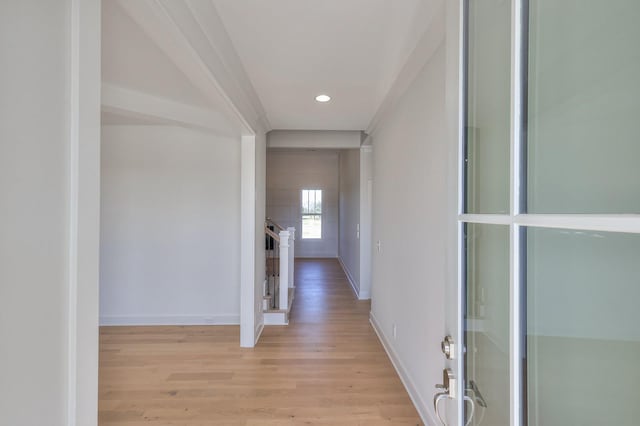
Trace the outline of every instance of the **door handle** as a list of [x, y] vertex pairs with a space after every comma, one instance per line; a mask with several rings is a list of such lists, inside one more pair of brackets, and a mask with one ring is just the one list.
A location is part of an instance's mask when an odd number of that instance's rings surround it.
[[[439, 409], [439, 403], [444, 400], [456, 399], [457, 387], [457, 381], [452, 369], [448, 368], [443, 370], [443, 383], [435, 386], [442, 391], [434, 394], [433, 404], [436, 415], [442, 425], [447, 426], [447, 424], [441, 415]], [[468, 426], [471, 424], [475, 414], [475, 404], [474, 399], [466, 395], [464, 397], [464, 402], [470, 404], [469, 418], [464, 424]]]
[[456, 396], [457, 389], [456, 387], [457, 381], [453, 372], [452, 368], [447, 368], [443, 370], [443, 384], [437, 384], [436, 388], [441, 390], [443, 394], [446, 394], [450, 398], [455, 398]]
[[442, 391], [435, 394], [433, 400], [434, 410], [436, 414], [442, 425], [448, 425], [441, 416], [439, 409], [439, 403], [444, 400], [456, 399], [456, 379], [452, 369], [448, 368], [443, 370], [443, 383], [436, 385], [437, 390], [438, 389]]

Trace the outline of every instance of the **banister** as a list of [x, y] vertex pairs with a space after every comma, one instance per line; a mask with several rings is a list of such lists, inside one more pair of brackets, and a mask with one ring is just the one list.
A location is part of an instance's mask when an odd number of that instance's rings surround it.
[[279, 309], [286, 310], [288, 309], [288, 299], [289, 277], [289, 253], [290, 233], [286, 230], [282, 230], [280, 233], [279, 258], [279, 286], [278, 293], [279, 291], [278, 303]]
[[265, 225], [266, 247], [266, 278], [265, 299], [270, 313], [286, 313], [285, 325], [288, 320], [288, 316], [293, 292], [294, 282], [293, 278], [294, 272], [294, 260], [295, 228], [291, 227], [286, 229], [278, 230], [275, 226], [279, 226], [268, 219]]
[[280, 236], [273, 231], [266, 227], [265, 228], [265, 233], [275, 240], [275, 241], [280, 242]]
[[271, 219], [272, 218], [267, 217], [265, 221], [272, 225], [276, 227], [279, 231], [282, 231], [286, 229], [280, 225]]

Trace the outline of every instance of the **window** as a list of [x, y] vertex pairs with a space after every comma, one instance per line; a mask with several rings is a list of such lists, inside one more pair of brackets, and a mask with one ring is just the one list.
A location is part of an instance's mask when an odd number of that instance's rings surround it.
[[322, 190], [312, 190], [304, 189], [302, 192], [302, 239], [322, 239]]

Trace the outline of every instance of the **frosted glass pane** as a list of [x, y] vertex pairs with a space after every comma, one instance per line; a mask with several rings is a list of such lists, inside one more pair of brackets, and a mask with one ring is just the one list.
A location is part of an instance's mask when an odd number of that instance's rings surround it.
[[528, 211], [535, 213], [640, 213], [640, 139], [638, 135], [638, 120], [640, 116], [640, 19], [640, 0], [530, 0], [529, 96], [528, 109]]
[[468, 4], [467, 102], [466, 145], [466, 213], [505, 213], [509, 212], [510, 134], [510, 70], [511, 2], [500, 0], [470, 0]]
[[640, 235], [579, 231], [540, 229], [528, 229], [527, 314], [527, 384], [529, 426], [575, 425], [586, 426], [637, 426], [640, 418], [640, 310], [638, 306], [640, 293]]
[[[473, 399], [476, 407], [474, 416], [470, 424], [476, 426], [480, 425], [503, 426], [509, 425], [509, 372], [510, 368], [509, 357], [509, 227], [503, 226], [476, 224], [468, 224], [466, 228], [466, 240], [467, 250], [465, 338], [465, 394]], [[471, 413], [467, 411], [467, 420]]]

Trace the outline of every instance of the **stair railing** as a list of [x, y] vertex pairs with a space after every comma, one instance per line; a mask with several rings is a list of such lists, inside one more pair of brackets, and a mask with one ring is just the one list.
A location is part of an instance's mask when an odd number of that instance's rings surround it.
[[269, 296], [268, 301], [268, 310], [287, 310], [289, 307], [289, 300], [290, 294], [289, 289], [294, 287], [294, 283], [295, 235], [295, 228], [291, 227], [286, 229], [271, 220], [268, 217], [265, 226], [266, 250], [266, 269], [267, 281], [264, 295]]
[[275, 310], [277, 309], [280, 277], [280, 244], [281, 240], [279, 235], [275, 233], [272, 226], [265, 226], [266, 246], [266, 269], [267, 283], [265, 291], [265, 295], [270, 297], [269, 301], [269, 309]]

